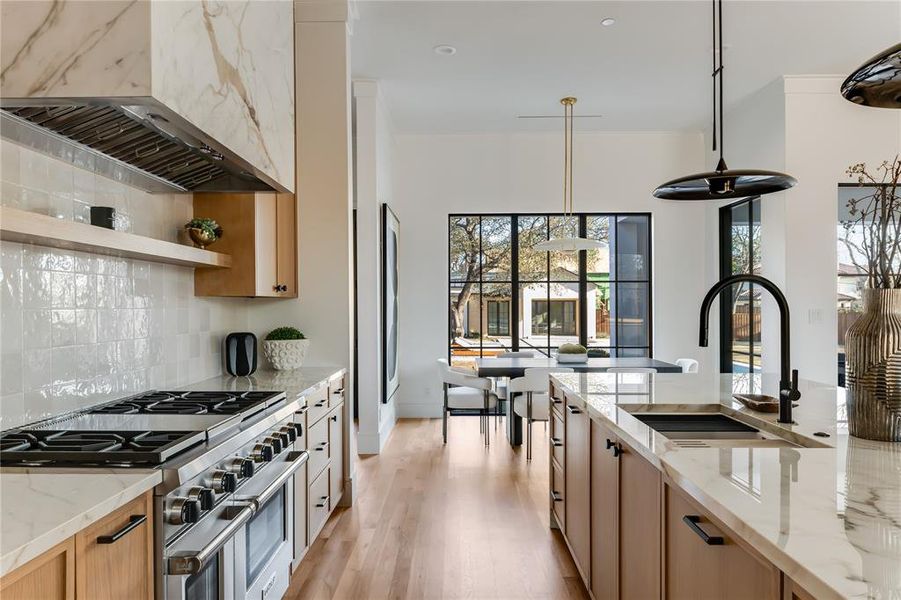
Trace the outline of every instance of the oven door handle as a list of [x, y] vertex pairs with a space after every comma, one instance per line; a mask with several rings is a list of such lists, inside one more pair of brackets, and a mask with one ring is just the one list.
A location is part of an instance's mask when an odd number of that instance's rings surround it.
[[299, 467], [307, 462], [309, 454], [305, 451], [295, 451], [288, 455], [290, 460], [289, 466], [272, 481], [268, 486], [255, 496], [241, 499], [250, 502], [253, 506], [255, 511], [260, 510], [265, 503], [276, 493], [295, 472]]
[[179, 553], [170, 556], [167, 561], [168, 573], [175, 575], [192, 575], [200, 572], [226, 542], [234, 536], [251, 518], [255, 512], [254, 504], [245, 504], [230, 521], [228, 525], [217, 534], [208, 544], [198, 551]]

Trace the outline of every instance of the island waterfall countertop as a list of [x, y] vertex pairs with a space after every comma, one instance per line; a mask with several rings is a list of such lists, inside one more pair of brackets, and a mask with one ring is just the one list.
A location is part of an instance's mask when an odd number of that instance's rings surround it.
[[[731, 397], [733, 393], [762, 393], [778, 396], [777, 376], [737, 374], [727, 375], [553, 374], [560, 387], [583, 401], [590, 417], [611, 428], [689, 495], [816, 598], [901, 598], [901, 445], [863, 440], [848, 436], [843, 389], [801, 381], [802, 396], [794, 412], [795, 426], [778, 425], [775, 414], [750, 411]], [[783, 447], [685, 448], [662, 436], [629, 413], [653, 410], [699, 410], [705, 405], [794, 441], [821, 447]]]
[[[4, 467], [0, 473], [0, 506], [2, 513], [0, 524], [0, 577], [34, 558], [162, 482], [162, 471], [147, 469], [75, 469]], [[221, 376], [178, 388], [192, 390], [217, 391], [239, 391], [250, 390], [283, 391], [294, 397], [316, 390], [344, 372], [341, 367], [306, 367], [290, 371], [260, 371], [249, 377]]]

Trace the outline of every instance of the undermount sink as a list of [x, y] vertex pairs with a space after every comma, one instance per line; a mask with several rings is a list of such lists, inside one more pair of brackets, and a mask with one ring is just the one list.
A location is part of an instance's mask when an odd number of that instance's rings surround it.
[[828, 445], [787, 432], [783, 435], [761, 429], [732, 417], [711, 406], [698, 406], [696, 411], [686, 410], [684, 405], [677, 407], [638, 405], [619, 405], [635, 418], [679, 446], [689, 448], [718, 447], [828, 447]]

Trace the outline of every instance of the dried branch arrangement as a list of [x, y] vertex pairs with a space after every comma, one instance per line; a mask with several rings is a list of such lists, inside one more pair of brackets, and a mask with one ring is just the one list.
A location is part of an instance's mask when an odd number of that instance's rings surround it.
[[901, 288], [901, 195], [901, 187], [901, 160], [897, 155], [892, 162], [885, 161], [872, 172], [864, 163], [852, 165], [846, 171], [849, 177], [856, 178], [859, 185], [867, 188], [867, 195], [849, 200], [847, 204], [851, 220], [843, 223], [845, 234], [842, 240], [848, 249], [855, 266], [867, 274], [867, 287], [887, 289]]

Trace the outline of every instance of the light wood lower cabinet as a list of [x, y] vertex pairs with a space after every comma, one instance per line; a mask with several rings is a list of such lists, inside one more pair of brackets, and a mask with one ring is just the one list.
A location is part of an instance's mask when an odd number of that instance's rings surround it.
[[0, 582], [0, 596], [5, 600], [73, 600], [117, 600], [125, 598], [136, 600], [152, 600], [154, 595], [153, 582], [153, 529], [152, 492], [148, 492], [91, 525], [67, 540], [5, 576]]
[[566, 422], [565, 493], [565, 510], [567, 522], [566, 536], [577, 566], [586, 580], [590, 571], [590, 528], [586, 526], [591, 520], [590, 458], [589, 438], [590, 434], [590, 421], [588, 416], [578, 405], [566, 404]]
[[0, 596], [5, 600], [73, 600], [75, 596], [75, 545], [74, 538], [70, 538], [8, 574], [0, 582]]
[[595, 600], [616, 600], [618, 596], [617, 586], [618, 556], [619, 549], [617, 527], [619, 504], [619, 461], [611, 450], [611, 444], [615, 444], [615, 436], [606, 428], [595, 421], [591, 421], [591, 432], [591, 557], [590, 590]]
[[781, 572], [751, 549], [744, 546], [732, 532], [713, 523], [704, 510], [682, 492], [667, 484], [665, 494], [665, 584], [666, 598], [674, 600], [689, 599], [780, 600]]

